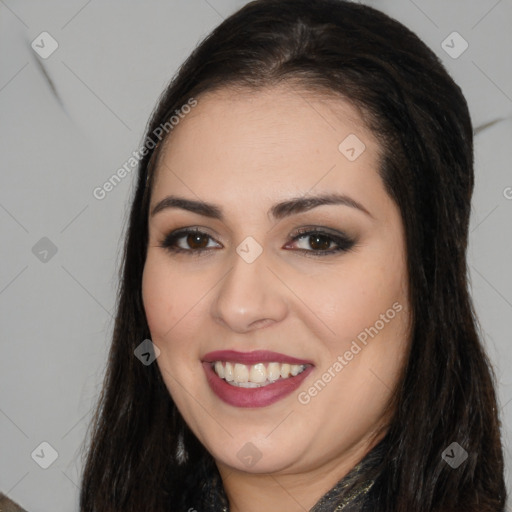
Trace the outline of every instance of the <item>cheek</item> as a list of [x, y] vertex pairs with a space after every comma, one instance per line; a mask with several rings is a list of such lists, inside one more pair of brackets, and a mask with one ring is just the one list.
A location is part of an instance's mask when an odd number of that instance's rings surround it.
[[[368, 252], [350, 260], [343, 268], [324, 281], [324, 286], [316, 288], [316, 292], [308, 295], [310, 300], [315, 300], [323, 321], [335, 334], [322, 337], [326, 351], [321, 356], [321, 367], [316, 379], [330, 382], [324, 387], [323, 382], [310, 382], [305, 392], [312, 397], [309, 417], [325, 417], [325, 410], [332, 416], [337, 416], [332, 425], [346, 424], [347, 436], [356, 436], [357, 432], [368, 429], [379, 421], [394, 388], [407, 351], [409, 314], [406, 266], [400, 244], [395, 249], [391, 248]], [[346, 423], [348, 417], [352, 418], [350, 425]], [[340, 411], [339, 416], [332, 411]]]
[[203, 286], [198, 278], [190, 275], [184, 276], [182, 272], [177, 272], [165, 257], [149, 250], [142, 277], [142, 297], [147, 320], [151, 333], [155, 340], [163, 341], [181, 331], [190, 319], [197, 315], [200, 309], [200, 300], [204, 293]]
[[180, 409], [186, 411], [188, 404], [181, 383], [186, 383], [186, 387], [192, 387], [194, 382], [190, 380], [190, 368], [198, 363], [195, 347], [190, 343], [194, 336], [187, 327], [196, 323], [194, 317], [200, 313], [199, 308], [192, 307], [204, 293], [200, 289], [190, 286], [190, 278], [185, 279], [176, 272], [165, 258], [149, 249], [142, 277], [142, 295], [145, 312], [153, 343], [157, 345], [161, 352], [156, 361], [169, 392]]
[[[149, 249], [142, 277], [142, 297], [152, 342], [160, 349], [160, 354], [156, 361], [168, 390], [177, 406], [188, 421], [192, 421], [193, 403], [190, 403], [189, 391], [195, 396], [200, 396], [198, 375], [202, 376], [203, 370], [199, 360], [200, 346], [198, 333], [204, 332], [203, 326], [205, 315], [205, 295], [210, 287], [201, 273], [184, 272], [171, 264], [166, 256]], [[189, 392], [184, 392], [186, 388]]]
[[393, 304], [398, 302], [405, 311], [407, 303], [406, 280], [403, 264], [400, 257], [395, 258], [388, 258], [384, 256], [380, 258], [355, 258], [340, 271], [329, 275], [327, 279], [323, 280], [324, 285], [308, 290], [308, 304], [314, 303], [316, 308], [325, 324], [334, 332], [332, 339], [332, 349], [339, 350], [344, 342], [354, 339], [367, 328], [378, 322], [378, 329], [381, 325], [380, 317], [391, 309], [389, 316], [393, 318], [386, 326], [396, 323]]

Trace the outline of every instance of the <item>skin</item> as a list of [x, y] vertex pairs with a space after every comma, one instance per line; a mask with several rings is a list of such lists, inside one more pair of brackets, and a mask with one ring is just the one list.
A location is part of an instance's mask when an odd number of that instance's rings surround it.
[[[167, 208], [150, 217], [148, 253], [143, 275], [143, 301], [153, 341], [161, 351], [157, 363], [169, 392], [190, 428], [213, 456], [220, 471], [232, 511], [307, 511], [375, 445], [385, 432], [389, 412], [386, 408], [404, 363], [408, 345], [409, 319], [405, 242], [399, 210], [386, 192], [377, 171], [381, 148], [355, 108], [347, 101], [282, 86], [248, 93], [226, 89], [200, 96], [196, 107], [174, 129], [157, 168], [150, 209], [169, 194], [216, 204], [225, 214], [222, 221], [177, 208]], [[315, 366], [298, 390], [268, 407], [238, 408], [222, 402], [209, 388], [201, 363], [202, 355], [221, 348], [242, 351], [269, 350], [312, 361]], [[358, 335], [377, 321], [397, 302], [402, 310], [379, 331], [333, 378], [307, 404], [299, 403], [298, 394], [307, 391], [349, 348]], [[276, 203], [293, 198], [334, 192], [346, 195], [363, 205], [370, 214], [346, 205], [324, 205], [277, 220], [266, 213]], [[298, 227], [321, 227], [341, 232], [356, 240], [350, 251], [317, 256], [313, 252], [320, 249], [308, 236], [292, 241]], [[160, 245], [168, 232], [187, 227], [198, 227], [208, 235], [203, 244], [211, 250], [200, 255], [170, 252]], [[355, 161], [349, 161], [337, 147], [350, 134], [355, 134], [367, 147]], [[254, 237], [264, 252], [250, 264], [237, 254], [236, 247], [248, 236]], [[236, 454], [250, 441], [262, 457], [250, 468]], [[185, 236], [176, 241], [180, 247], [193, 251]], [[336, 243], [323, 240], [322, 249], [336, 247]]]

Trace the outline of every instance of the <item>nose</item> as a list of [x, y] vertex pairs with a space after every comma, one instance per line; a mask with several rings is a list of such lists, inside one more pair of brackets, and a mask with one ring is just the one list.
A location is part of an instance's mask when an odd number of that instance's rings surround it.
[[286, 290], [281, 282], [267, 266], [268, 262], [264, 252], [250, 264], [235, 252], [231, 261], [232, 267], [216, 289], [217, 294], [212, 304], [211, 314], [215, 321], [238, 333], [244, 333], [259, 328], [265, 327], [281, 321], [286, 317], [288, 310], [288, 305], [285, 294]]

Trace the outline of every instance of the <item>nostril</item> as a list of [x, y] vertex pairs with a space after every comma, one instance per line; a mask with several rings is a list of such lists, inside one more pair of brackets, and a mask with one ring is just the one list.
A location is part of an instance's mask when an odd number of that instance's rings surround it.
[[274, 320], [270, 319], [260, 319], [262, 320], [258, 320], [250, 324], [250, 327], [259, 328], [261, 328], [266, 327], [274, 322]]

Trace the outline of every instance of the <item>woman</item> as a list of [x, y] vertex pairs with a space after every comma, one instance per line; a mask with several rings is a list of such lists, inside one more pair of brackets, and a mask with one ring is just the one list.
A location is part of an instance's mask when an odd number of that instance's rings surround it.
[[466, 100], [434, 54], [407, 28], [372, 8], [339, 0], [260, 0], [247, 5], [225, 21], [192, 53], [162, 96], [147, 128], [126, 240], [123, 272], [108, 370], [94, 422], [82, 483], [81, 511], [279, 511], [283, 510], [411, 512], [492, 512], [505, 510], [502, 448], [492, 372], [481, 345], [467, 283], [465, 258], [473, 180], [472, 128]]

